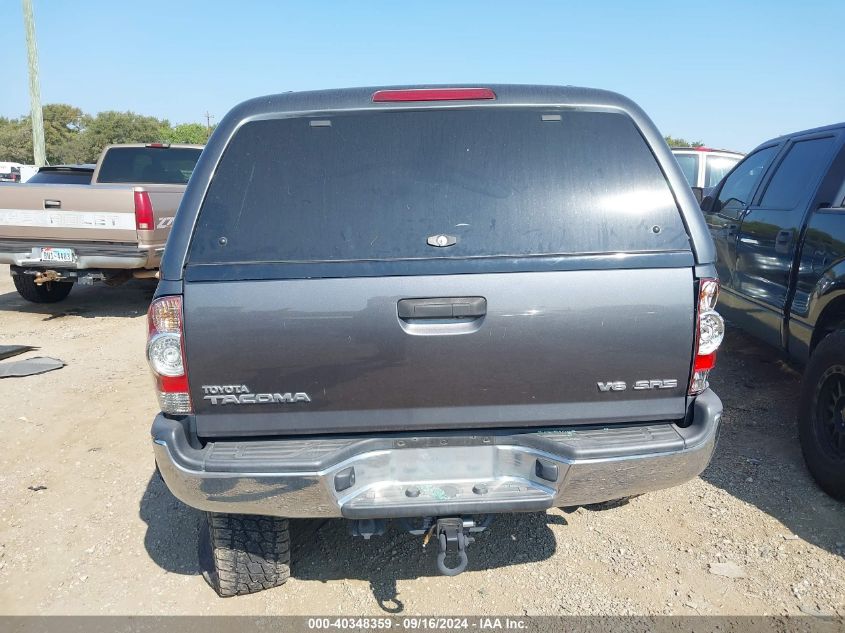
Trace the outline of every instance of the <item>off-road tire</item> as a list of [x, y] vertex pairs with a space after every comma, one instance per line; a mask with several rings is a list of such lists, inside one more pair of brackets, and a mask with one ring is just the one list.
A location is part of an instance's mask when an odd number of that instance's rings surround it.
[[228, 597], [247, 594], [283, 585], [290, 577], [290, 541], [288, 520], [275, 517], [212, 513], [207, 513], [206, 525], [200, 536], [200, 558], [205, 579], [220, 597]]
[[590, 504], [585, 504], [584, 506], [587, 510], [596, 512], [615, 509], [629, 504], [630, 500], [635, 496], [627, 496], [602, 502]]
[[49, 282], [39, 285], [35, 283], [34, 276], [21, 273], [12, 276], [15, 287], [18, 293], [25, 299], [34, 303], [55, 303], [64, 300], [68, 295], [72, 289], [73, 283], [69, 282]]
[[825, 337], [815, 349], [804, 372], [798, 412], [799, 439], [807, 467], [820, 487], [837, 500], [845, 500], [845, 396], [834, 395], [845, 390], [845, 331], [840, 330]]
[[589, 504], [570, 506], [562, 506], [558, 508], [567, 514], [572, 514], [582, 507], [586, 510], [595, 512], [613, 509], [627, 505], [631, 500], [639, 496], [639, 494], [636, 494], [602, 502]]

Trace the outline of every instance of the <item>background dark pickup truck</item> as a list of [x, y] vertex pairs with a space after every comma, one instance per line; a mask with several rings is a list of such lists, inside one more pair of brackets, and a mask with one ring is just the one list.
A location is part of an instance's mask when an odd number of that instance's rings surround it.
[[787, 353], [791, 359], [806, 367], [799, 411], [799, 426], [802, 448], [809, 468], [824, 490], [839, 499], [845, 498], [845, 122], [787, 135], [762, 143], [740, 163], [701, 204], [717, 249], [717, 269], [722, 284], [721, 311], [738, 326]]

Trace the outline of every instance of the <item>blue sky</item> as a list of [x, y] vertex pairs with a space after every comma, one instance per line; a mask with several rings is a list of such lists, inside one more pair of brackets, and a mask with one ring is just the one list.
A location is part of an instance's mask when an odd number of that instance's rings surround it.
[[[439, 2], [294, 2], [149, 0], [139, 2], [34, 0], [43, 101], [73, 103], [89, 113], [117, 108], [167, 118], [174, 123], [202, 121], [206, 109], [219, 120], [231, 106], [250, 97], [282, 91], [366, 85], [434, 83], [533, 83], [581, 85], [615, 90], [637, 100], [664, 133], [702, 140], [710, 146], [747, 150], [773, 135], [845, 120], [845, 65], [841, 48], [845, 1], [691, 2], [608, 1], [576, 2]], [[3, 60], [0, 87], [0, 116], [18, 116], [28, 111], [25, 45], [20, 2], [5, 0], [0, 21], [0, 48]]]

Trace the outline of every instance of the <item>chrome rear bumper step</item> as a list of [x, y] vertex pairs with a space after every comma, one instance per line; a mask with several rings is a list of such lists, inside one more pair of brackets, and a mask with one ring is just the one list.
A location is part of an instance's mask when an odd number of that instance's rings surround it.
[[692, 425], [682, 428], [670, 423], [505, 433], [454, 433], [393, 435], [370, 438], [301, 438], [261, 441], [211, 442], [201, 449], [192, 448], [183, 423], [158, 415], [152, 429], [157, 464], [170, 490], [187, 505], [209, 511], [299, 517], [335, 516], [356, 519], [481, 514], [544, 510], [553, 507], [595, 503], [669, 487], [694, 478], [708, 465], [715, 443], [723, 405], [709, 390], [695, 398]]

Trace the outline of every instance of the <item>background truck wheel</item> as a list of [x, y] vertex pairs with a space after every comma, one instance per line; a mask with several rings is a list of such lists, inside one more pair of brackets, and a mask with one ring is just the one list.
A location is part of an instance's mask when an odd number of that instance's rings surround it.
[[38, 303], [53, 303], [61, 301], [65, 299], [71, 291], [73, 284], [70, 282], [49, 282], [39, 285], [35, 283], [34, 276], [21, 273], [13, 276], [13, 281], [16, 289], [23, 298], [31, 302]]
[[248, 594], [282, 585], [290, 577], [290, 544], [288, 520], [276, 517], [207, 513], [206, 529], [200, 532], [200, 561], [204, 569], [203, 575], [212, 588], [222, 597]]
[[799, 437], [807, 466], [821, 488], [836, 499], [845, 500], [845, 331], [838, 331], [823, 339], [812, 354], [804, 375], [799, 406]]

